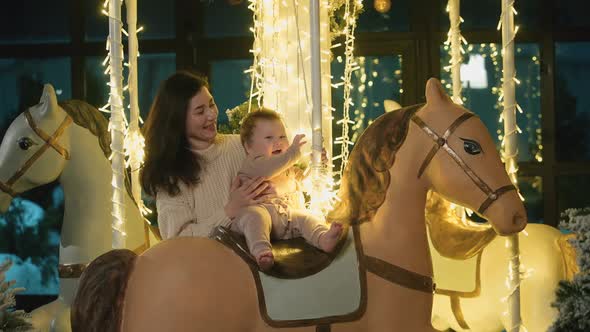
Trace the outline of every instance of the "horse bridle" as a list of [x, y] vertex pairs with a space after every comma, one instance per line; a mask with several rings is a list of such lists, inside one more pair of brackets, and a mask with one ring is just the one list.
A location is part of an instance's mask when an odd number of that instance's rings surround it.
[[472, 170], [448, 144], [448, 139], [460, 125], [470, 118], [476, 116], [472, 113], [464, 113], [452, 123], [441, 137], [433, 130], [420, 118], [416, 115], [412, 116], [412, 121], [420, 127], [429, 137], [433, 139], [436, 144], [430, 151], [423, 162], [418, 172], [419, 179], [440, 148], [444, 149], [447, 153], [469, 177], [476, 185], [487, 196], [486, 200], [482, 203], [477, 212], [482, 216], [488, 207], [502, 195], [509, 191], [516, 190], [515, 185], [506, 185], [494, 191]]
[[52, 148], [65, 159], [69, 161], [70, 157], [69, 152], [62, 146], [58, 142], [58, 140], [65, 130], [72, 122], [72, 119], [68, 114], [64, 119], [60, 125], [51, 136], [46, 133], [36, 125], [32, 116], [28, 109], [24, 113], [26, 119], [30, 127], [45, 143], [5, 182], [0, 181], [0, 190], [14, 198], [19, 194], [12, 189], [13, 185], [19, 180], [34, 163], [48, 148]]

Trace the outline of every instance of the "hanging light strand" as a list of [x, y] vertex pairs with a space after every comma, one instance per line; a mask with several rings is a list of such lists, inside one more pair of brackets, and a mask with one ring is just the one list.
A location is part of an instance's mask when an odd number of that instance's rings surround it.
[[336, 138], [334, 144], [341, 144], [341, 151], [338, 157], [341, 159], [340, 169], [337, 173], [340, 180], [348, 161], [351, 146], [353, 143], [350, 139], [349, 126], [355, 122], [350, 120], [350, 106], [354, 106], [351, 97], [351, 93], [353, 86], [351, 80], [353, 71], [360, 69], [354, 58], [354, 32], [356, 28], [356, 23], [357, 11], [362, 10], [362, 0], [346, 1], [344, 16], [343, 18], [346, 22], [343, 32], [345, 36], [344, 69], [344, 74], [342, 78], [343, 88], [343, 98], [344, 102], [343, 107], [343, 115], [342, 120], [336, 122], [342, 126], [342, 132], [341, 136]]

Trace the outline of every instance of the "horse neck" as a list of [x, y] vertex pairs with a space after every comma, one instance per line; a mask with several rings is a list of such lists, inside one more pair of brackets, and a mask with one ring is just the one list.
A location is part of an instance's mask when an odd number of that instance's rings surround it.
[[417, 178], [417, 169], [412, 162], [405, 162], [414, 158], [405, 158], [404, 154], [411, 152], [403, 148], [407, 143], [397, 153], [396, 161], [390, 171], [390, 182], [384, 202], [378, 210], [372, 221], [362, 224], [361, 233], [365, 254], [377, 257], [415, 272], [427, 275], [432, 275], [432, 267], [427, 238], [424, 212], [426, 201], [426, 197], [428, 189], [424, 181]]
[[[70, 136], [71, 140], [71, 158], [67, 163], [60, 177], [60, 181], [63, 187], [65, 195], [65, 204], [60, 255], [60, 262], [70, 263], [87, 262], [99, 255], [111, 249], [112, 230], [111, 225], [112, 218], [111, 213], [112, 209], [111, 166], [98, 144], [97, 138], [86, 129], [72, 124]], [[127, 247], [132, 249], [140, 246], [143, 242], [144, 235], [142, 218], [137, 208], [125, 192], [125, 212], [126, 217]]]

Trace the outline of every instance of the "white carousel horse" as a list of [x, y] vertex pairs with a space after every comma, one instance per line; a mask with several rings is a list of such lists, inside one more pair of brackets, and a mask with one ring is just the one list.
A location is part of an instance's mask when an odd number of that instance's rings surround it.
[[[75, 295], [79, 276], [85, 265], [101, 254], [111, 249], [112, 236], [111, 223], [111, 167], [108, 159], [110, 138], [106, 120], [95, 108], [81, 101], [71, 101], [58, 104], [53, 86], [46, 84], [39, 103], [18, 116], [10, 126], [3, 139], [0, 148], [0, 213], [6, 212], [13, 197], [30, 189], [59, 179], [65, 194], [65, 205], [59, 252], [60, 291], [58, 299], [33, 311], [32, 318], [35, 328], [42, 331], [70, 331], [69, 307]], [[145, 221], [132, 197], [126, 195], [125, 207], [126, 229], [126, 247], [139, 253], [149, 247], [149, 236]]]
[[[432, 322], [434, 327], [440, 330], [452, 329], [456, 331], [499, 332], [503, 330], [509, 331], [511, 326], [507, 312], [508, 306], [505, 300], [509, 293], [506, 283], [509, 267], [510, 253], [505, 239], [496, 236], [489, 225], [480, 225], [468, 222], [459, 222], [447, 203], [432, 195], [426, 214], [429, 227], [431, 252], [433, 261], [434, 277], [437, 284], [437, 289], [434, 296]], [[541, 224], [528, 224], [524, 232], [519, 234], [520, 261], [524, 276], [521, 282], [520, 294], [522, 323], [529, 332], [547, 331], [557, 317], [558, 311], [550, 305], [555, 301], [555, 292], [560, 280], [571, 279], [578, 269], [575, 259], [575, 250], [568, 241], [571, 235], [565, 235], [553, 227]], [[464, 245], [468, 243], [465, 238], [470, 238], [472, 243], [469, 248]]]

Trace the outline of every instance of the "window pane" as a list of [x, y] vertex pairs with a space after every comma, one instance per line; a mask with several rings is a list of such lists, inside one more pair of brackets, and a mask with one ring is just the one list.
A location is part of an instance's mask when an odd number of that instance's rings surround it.
[[[139, 103], [141, 118], [146, 119], [154, 97], [161, 82], [175, 72], [176, 68], [175, 54], [164, 53], [166, 54], [142, 54], [138, 59], [139, 72], [138, 73]], [[108, 81], [108, 76], [104, 74], [104, 68], [102, 65], [103, 58], [95, 57], [89, 57], [85, 59], [85, 81], [86, 101], [98, 108], [102, 107], [107, 103], [110, 90], [106, 84]], [[127, 67], [124, 67], [124, 82], [127, 82], [128, 72]], [[128, 93], [125, 93], [124, 100], [127, 105], [129, 100]]]
[[[502, 2], [499, 0], [480, 0], [476, 1], [460, 1], [460, 14], [464, 21], [460, 26], [461, 30], [467, 31], [486, 30], [495, 30], [500, 19]], [[515, 24], [524, 30], [529, 30], [537, 28], [541, 25], [542, 10], [543, 2], [536, 0], [520, 0], [515, 2], [514, 7], [518, 14], [515, 17]], [[449, 28], [449, 19], [448, 12], [446, 12], [447, 0], [441, 0], [441, 28], [446, 32]]]
[[590, 20], [588, 20], [587, 7], [587, 2], [578, 0], [555, 0], [554, 4], [556, 28], [565, 27], [569, 28], [578, 27], [590, 27]]
[[520, 192], [525, 199], [524, 203], [528, 218], [528, 222], [533, 223], [544, 223], [544, 214], [543, 191], [543, 186], [542, 177], [538, 176], [518, 176], [518, 183]]
[[43, 90], [43, 84], [48, 83], [53, 84], [59, 100], [71, 99], [71, 71], [70, 58], [62, 58], [34, 59], [0, 59], [0, 85], [2, 89], [0, 92], [0, 134], [3, 135], [11, 121], [21, 112], [27, 108], [38, 103]]
[[221, 37], [244, 36], [253, 36], [249, 29], [253, 24], [252, 11], [248, 9], [249, 1], [245, 0], [229, 0], [225, 1], [202, 1], [204, 12], [204, 32], [206, 37], [213, 37], [217, 38]]
[[[175, 18], [174, 1], [148, 0], [143, 0], [138, 2], [137, 7], [137, 27], [143, 26], [145, 29], [138, 34], [138, 39], [163, 39], [175, 37]], [[102, 12], [103, 8], [103, 1], [86, 1], [84, 6], [86, 15], [85, 25], [87, 41], [106, 41], [109, 32], [108, 19]], [[121, 10], [122, 20], [126, 29], [126, 7], [123, 5]], [[139, 46], [141, 51], [141, 43]]]
[[556, 150], [557, 158], [562, 161], [573, 161], [590, 160], [590, 115], [590, 96], [588, 92], [590, 88], [590, 43], [585, 42], [577, 43], [556, 43], [555, 93], [555, 108], [557, 123], [557, 146]]
[[[498, 100], [502, 76], [502, 69], [501, 44], [469, 44], [466, 49], [461, 68], [461, 77], [463, 85], [462, 96], [465, 107], [478, 114], [492, 135], [499, 149], [504, 131], [504, 124], [499, 121], [499, 116], [503, 108], [502, 102]], [[522, 132], [518, 137], [518, 161], [542, 161], [541, 113], [540, 100], [540, 63], [539, 48], [537, 44], [517, 44], [515, 52], [515, 64], [517, 72], [517, 77], [521, 82], [516, 88], [516, 99], [524, 113], [517, 112], [517, 123]], [[450, 62], [449, 46], [444, 45], [441, 49], [441, 74], [442, 82], [450, 96], [452, 93], [451, 74], [444, 69]]]
[[0, 215], [0, 261], [10, 260], [14, 263], [7, 274], [7, 280], [16, 280], [16, 287], [23, 287], [27, 289], [22, 294], [36, 294], [51, 295], [59, 293], [59, 281], [57, 269], [59, 253], [60, 231], [63, 218], [63, 192], [59, 184], [53, 183], [32, 190], [13, 199], [7, 213]]
[[572, 176], [558, 176], [558, 211], [561, 213], [570, 208], [581, 208], [590, 206], [590, 197], [585, 190], [590, 187], [590, 175], [574, 175]]
[[226, 110], [233, 108], [247, 101], [250, 93], [250, 88], [251, 78], [250, 74], [243, 73], [252, 65], [253, 61], [249, 59], [235, 60], [213, 61], [211, 64], [211, 74], [210, 81], [212, 93], [214, 97], [219, 110], [219, 124], [228, 124], [228, 119]]
[[[410, 31], [410, 22], [409, 24], [410, 15], [409, 8], [410, 0], [368, 0], [363, 2], [363, 11], [358, 18], [357, 27], [357, 31], [376, 32], [388, 31], [405, 32]], [[384, 2], [389, 2], [391, 7], [391, 8], [383, 14], [375, 9], [375, 2], [377, 2], [377, 6]], [[343, 9], [340, 15], [343, 15]]]
[[57, 0], [55, 1], [15, 1], [5, 2], [0, 15], [0, 44], [19, 43], [25, 44], [34, 43], [53, 43], [70, 42], [70, 37], [69, 14], [70, 0]]

